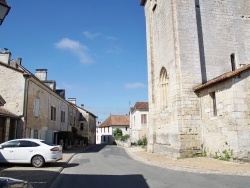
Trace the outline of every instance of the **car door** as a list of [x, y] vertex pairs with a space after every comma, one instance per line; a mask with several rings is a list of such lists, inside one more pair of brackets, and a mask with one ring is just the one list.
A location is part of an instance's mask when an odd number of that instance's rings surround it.
[[0, 154], [0, 162], [16, 162], [14, 161], [15, 157], [14, 158], [16, 148], [18, 141], [8, 141], [10, 142], [6, 142], [2, 144], [1, 143]]
[[18, 144], [18, 150], [16, 150], [14, 156], [15, 154], [15, 161], [21, 163], [29, 163], [32, 156], [35, 154], [37, 146], [40, 146], [36, 143], [28, 140], [20, 140]]

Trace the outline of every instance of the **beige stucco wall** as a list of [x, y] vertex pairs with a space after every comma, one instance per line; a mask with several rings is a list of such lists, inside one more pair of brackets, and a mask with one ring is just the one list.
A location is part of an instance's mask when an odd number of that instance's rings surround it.
[[[144, 111], [136, 110], [132, 112], [131, 111], [130, 118], [130, 137], [131, 143], [137, 143], [137, 141], [141, 139], [145, 136], [147, 137], [148, 133], [148, 111]], [[141, 121], [141, 116], [142, 114], [146, 114], [147, 118], [146, 124], [142, 124]]]
[[[28, 90], [27, 111], [27, 123], [26, 127], [31, 128], [37, 130], [44, 130], [63, 131], [67, 131], [69, 123], [68, 120], [68, 103], [64, 101], [58, 96], [54, 93], [53, 93], [51, 89], [45, 86], [37, 81], [33, 79], [28, 82]], [[39, 98], [39, 117], [35, 117], [35, 100]], [[56, 109], [56, 121], [52, 121], [51, 118], [51, 106], [54, 106]], [[65, 111], [65, 122], [61, 122], [61, 111]]]

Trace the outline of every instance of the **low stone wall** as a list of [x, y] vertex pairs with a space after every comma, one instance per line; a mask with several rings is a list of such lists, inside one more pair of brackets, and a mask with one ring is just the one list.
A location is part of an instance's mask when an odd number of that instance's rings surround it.
[[119, 140], [115, 140], [116, 144], [123, 147], [130, 147], [131, 146], [131, 142], [129, 138], [128, 140], [124, 141]]

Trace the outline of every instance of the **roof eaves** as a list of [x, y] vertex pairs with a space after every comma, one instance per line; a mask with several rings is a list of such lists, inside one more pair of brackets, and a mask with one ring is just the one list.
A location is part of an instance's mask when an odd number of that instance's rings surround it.
[[204, 84], [199, 85], [194, 87], [193, 90], [195, 92], [197, 92], [203, 89], [215, 84], [231, 78], [249, 69], [250, 69], [250, 64], [248, 64], [240, 68], [235, 70], [235, 71], [228, 72], [207, 82]]

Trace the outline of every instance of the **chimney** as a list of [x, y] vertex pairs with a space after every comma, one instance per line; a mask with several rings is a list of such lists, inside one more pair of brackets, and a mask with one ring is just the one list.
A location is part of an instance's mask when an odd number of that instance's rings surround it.
[[46, 81], [47, 79], [47, 69], [36, 69], [35, 76], [42, 81]]
[[68, 98], [68, 101], [73, 104], [76, 105], [76, 98]]
[[22, 62], [22, 58], [19, 57], [17, 60], [17, 62], [20, 66]]
[[81, 104], [81, 108], [84, 109], [84, 104]]
[[3, 52], [0, 52], [0, 62], [4, 63], [8, 65], [10, 64], [11, 55], [11, 51], [10, 53], [7, 48], [6, 49], [5, 47]]

